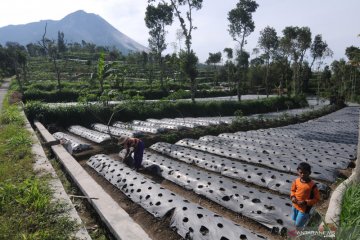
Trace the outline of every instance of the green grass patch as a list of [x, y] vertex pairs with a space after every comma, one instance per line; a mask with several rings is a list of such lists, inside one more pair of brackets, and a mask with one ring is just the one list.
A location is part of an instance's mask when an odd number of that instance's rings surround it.
[[350, 184], [347, 188], [343, 197], [341, 214], [340, 217], [340, 227], [337, 233], [337, 239], [360, 239], [360, 184]]
[[0, 239], [70, 239], [73, 231], [77, 228], [76, 224], [63, 214], [67, 209], [67, 207], [51, 200], [52, 196], [46, 177], [40, 178], [36, 177], [32, 167], [34, 162], [31, 150], [32, 143], [30, 134], [24, 127], [25, 120], [16, 106], [11, 106], [7, 104], [7, 99], [5, 99], [3, 109], [0, 115]]

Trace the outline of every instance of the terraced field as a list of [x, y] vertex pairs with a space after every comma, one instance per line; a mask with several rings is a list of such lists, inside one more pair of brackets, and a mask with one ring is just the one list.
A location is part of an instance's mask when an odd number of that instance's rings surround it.
[[[174, 144], [159, 142], [150, 146], [145, 151], [143, 165], [148, 171], [136, 172], [121, 162], [116, 154], [105, 152], [90, 157], [85, 163], [110, 184], [117, 188], [133, 202], [139, 205], [156, 218], [170, 217], [169, 225], [162, 227], [174, 229], [183, 239], [247, 239], [280, 238], [275, 233], [283, 233], [294, 228], [290, 217], [291, 202], [288, 196], [292, 182], [296, 177], [296, 166], [304, 160], [312, 166], [312, 174], [324, 196], [329, 191], [328, 186], [336, 181], [340, 170], [349, 168], [356, 156], [358, 136], [359, 114], [359, 107], [347, 107], [336, 112], [309, 122], [278, 128], [265, 129], [254, 131], [230, 133], [223, 133], [217, 136], [204, 136], [198, 139], [183, 139]], [[179, 131], [183, 128], [222, 123], [220, 119], [172, 119], [140, 121], [134, 121], [133, 124], [140, 127], [135, 129], [126, 124], [116, 123], [112, 127], [92, 125], [97, 131], [84, 128], [80, 126], [72, 126], [68, 134], [78, 135], [77, 140], [67, 138], [72, 144], [83, 144], [87, 141], [106, 144], [112, 137], [107, 133], [118, 136], [122, 134], [129, 136], [139, 135], [146, 130], [155, 134], [167, 129]], [[187, 194], [201, 197], [218, 206], [219, 212], [191, 200]], [[259, 225], [257, 227], [250, 225], [244, 226], [227, 217], [229, 212], [241, 216], [243, 222], [247, 220]], [[167, 181], [188, 193], [182, 195], [182, 191], [175, 192], [162, 182]], [[160, 181], [155, 181], [150, 177], [155, 174], [161, 175]], [[259, 228], [263, 229], [260, 234]]]

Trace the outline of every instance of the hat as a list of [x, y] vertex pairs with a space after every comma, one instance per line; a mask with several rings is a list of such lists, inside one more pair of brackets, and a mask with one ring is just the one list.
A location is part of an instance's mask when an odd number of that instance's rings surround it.
[[129, 137], [125, 136], [121, 136], [118, 140], [118, 144], [121, 145], [125, 143], [127, 141]]

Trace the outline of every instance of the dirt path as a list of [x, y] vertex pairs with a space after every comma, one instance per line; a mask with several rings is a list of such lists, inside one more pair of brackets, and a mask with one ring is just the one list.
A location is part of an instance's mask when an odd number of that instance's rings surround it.
[[0, 89], [0, 109], [2, 108], [3, 100], [6, 94], [7, 93], [11, 78], [4, 79], [4, 82], [1, 84]]

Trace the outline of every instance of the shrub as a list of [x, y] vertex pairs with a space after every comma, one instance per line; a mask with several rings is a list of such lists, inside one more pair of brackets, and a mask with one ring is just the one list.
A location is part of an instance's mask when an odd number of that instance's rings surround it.
[[232, 101], [208, 101], [193, 103], [189, 101], [180, 101], [176, 102], [166, 101], [146, 102], [140, 99], [133, 99], [126, 101], [114, 107], [110, 106], [104, 106], [100, 104], [82, 104], [67, 106], [59, 106], [57, 107], [36, 102], [30, 102], [26, 104], [25, 111], [30, 120], [38, 119], [45, 124], [53, 123], [57, 123], [64, 126], [75, 124], [79, 124], [87, 126], [95, 122], [107, 123], [113, 112], [115, 112], [113, 120], [128, 121], [136, 119], [143, 120], [148, 118], [181, 117], [223, 116], [233, 116], [235, 112], [240, 110], [245, 115], [270, 112], [287, 108], [284, 101], [292, 101], [294, 107], [299, 107], [299, 103], [292, 98], [284, 97], [276, 97], [266, 99], [241, 101], [242, 102]]

